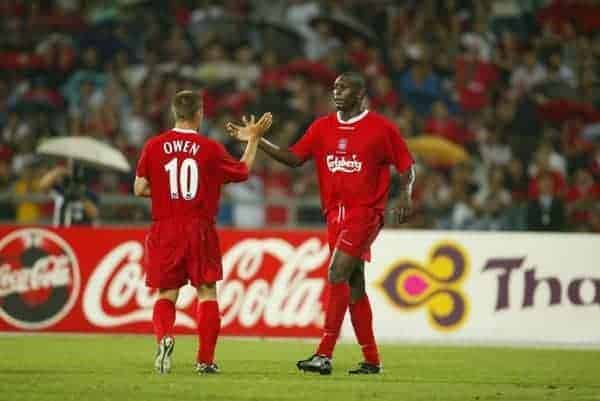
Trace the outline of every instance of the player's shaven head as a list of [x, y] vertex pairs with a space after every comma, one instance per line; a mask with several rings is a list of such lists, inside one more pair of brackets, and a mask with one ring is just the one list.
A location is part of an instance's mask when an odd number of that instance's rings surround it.
[[176, 121], [193, 121], [197, 113], [202, 107], [202, 98], [198, 93], [188, 90], [177, 92], [172, 101], [172, 112]]
[[340, 75], [341, 79], [342, 78], [351, 85], [359, 92], [365, 91], [366, 87], [366, 82], [364, 78], [361, 74], [358, 73], [353, 71], [349, 71], [351, 72], [345, 72]]

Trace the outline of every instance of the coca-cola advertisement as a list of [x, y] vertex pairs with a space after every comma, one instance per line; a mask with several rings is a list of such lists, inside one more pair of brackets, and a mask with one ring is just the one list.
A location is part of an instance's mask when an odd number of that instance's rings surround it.
[[[146, 229], [78, 228], [55, 229], [36, 227], [0, 226], [0, 331], [113, 332], [152, 333], [151, 318], [156, 292], [146, 286], [142, 263]], [[224, 280], [219, 285], [219, 301], [222, 317], [222, 333], [226, 335], [253, 336], [302, 337], [318, 336], [322, 325], [325, 282], [329, 251], [324, 233], [313, 231], [250, 231], [220, 230]], [[177, 306], [176, 333], [195, 333], [196, 293], [192, 287], [186, 286], [181, 290]]]

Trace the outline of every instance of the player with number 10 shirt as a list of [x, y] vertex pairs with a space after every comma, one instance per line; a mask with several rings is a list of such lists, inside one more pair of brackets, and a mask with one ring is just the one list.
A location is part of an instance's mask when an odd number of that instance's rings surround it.
[[235, 160], [220, 143], [201, 135], [196, 130], [173, 128], [154, 137], [145, 144], [137, 168], [137, 176], [146, 177], [152, 180], [152, 218], [155, 222], [179, 217], [200, 219], [209, 222], [213, 222], [218, 210], [221, 186], [226, 183], [244, 181], [248, 176], [248, 169], [245, 163]]
[[[154, 288], [178, 288], [187, 283], [188, 277], [195, 286], [203, 282], [214, 282], [221, 279], [220, 254], [216, 232], [214, 227], [220, 195], [221, 186], [226, 183], [243, 181], [248, 178], [248, 169], [245, 163], [233, 159], [226, 151], [222, 145], [189, 129], [174, 128], [149, 140], [145, 146], [138, 164], [136, 176], [145, 177], [151, 182], [152, 216], [153, 224], [147, 240], [147, 283]], [[181, 260], [185, 252], [189, 252], [186, 261]], [[187, 271], [175, 265], [184, 263]]]
[[169, 373], [171, 362], [170, 358], [174, 345], [172, 333], [175, 317], [175, 305], [178, 295], [179, 288], [190, 282], [198, 290], [198, 309], [197, 313], [199, 342], [196, 370], [200, 373], [215, 373], [219, 370], [214, 361], [214, 352], [220, 327], [220, 321], [215, 283], [222, 279], [221, 255], [215, 224], [222, 184], [246, 180], [255, 158], [258, 141], [271, 124], [272, 117], [267, 112], [257, 123], [253, 121], [246, 132], [254, 138], [248, 144], [241, 160], [235, 160], [220, 143], [201, 135], [196, 130], [202, 119], [202, 103], [199, 94], [185, 90], [174, 97], [172, 105], [175, 127], [152, 138], [144, 145], [137, 167], [134, 191], [136, 195], [150, 197], [153, 221], [145, 243], [144, 263], [146, 271], [146, 285], [159, 290], [159, 297], [153, 309], [153, 321], [158, 347], [154, 368], [160, 373]]

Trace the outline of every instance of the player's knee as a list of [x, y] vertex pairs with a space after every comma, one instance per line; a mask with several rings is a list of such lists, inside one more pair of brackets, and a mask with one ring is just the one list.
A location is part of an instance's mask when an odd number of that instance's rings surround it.
[[206, 284], [198, 285], [197, 290], [198, 300], [201, 301], [212, 300], [216, 300], [217, 298], [216, 283], [210, 283]]
[[357, 260], [353, 257], [347, 254], [342, 251], [336, 251], [334, 258], [328, 272], [328, 281], [333, 284], [345, 282], [349, 282], [353, 273], [356, 269], [358, 265]]
[[354, 303], [358, 301], [366, 295], [366, 291], [364, 274], [362, 266], [359, 266], [353, 273], [349, 280], [351, 291], [351, 303]]
[[169, 300], [173, 302], [176, 302], [178, 295], [179, 290], [177, 289], [159, 289], [159, 294], [158, 298], [161, 299], [165, 299]]
[[351, 297], [350, 302], [352, 303], [356, 303], [366, 295], [365, 287], [363, 286], [357, 287], [351, 286]]
[[349, 274], [347, 274], [346, 269], [343, 268], [338, 265], [334, 264], [329, 270], [328, 275], [328, 279], [329, 283], [334, 284], [338, 283], [349, 282]]
[[330, 270], [328, 274], [328, 282], [332, 284], [340, 283], [346, 281], [343, 276], [336, 272]]
[[350, 282], [351, 287], [357, 289], [355, 290], [359, 290], [364, 291], [365, 287], [365, 281], [363, 277], [362, 276], [356, 277], [352, 276], [354, 277], [351, 277]]

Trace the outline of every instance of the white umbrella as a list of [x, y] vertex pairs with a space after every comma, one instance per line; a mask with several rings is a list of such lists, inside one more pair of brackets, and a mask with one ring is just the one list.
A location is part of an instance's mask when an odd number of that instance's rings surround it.
[[37, 153], [41, 154], [68, 158], [79, 161], [85, 162], [99, 166], [124, 172], [130, 172], [130, 166], [126, 158], [120, 151], [105, 143], [93, 138], [85, 136], [69, 136], [65, 137], [57, 137], [43, 141], [37, 148]]

